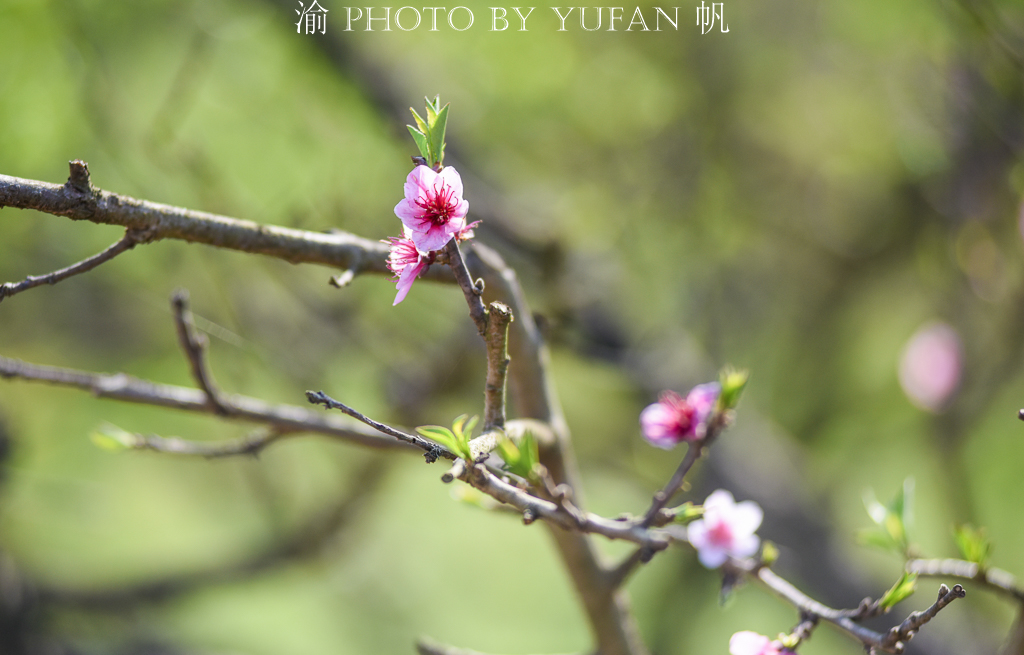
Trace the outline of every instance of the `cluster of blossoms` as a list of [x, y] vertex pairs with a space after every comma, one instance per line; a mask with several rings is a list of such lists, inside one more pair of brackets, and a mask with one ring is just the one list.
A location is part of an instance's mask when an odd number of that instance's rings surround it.
[[394, 211], [404, 224], [403, 237], [389, 237], [390, 247], [388, 267], [396, 277], [398, 291], [394, 304], [398, 304], [405, 298], [413, 283], [436, 258], [436, 253], [444, 248], [452, 238], [463, 240], [473, 237], [473, 229], [478, 223], [466, 224], [469, 202], [462, 198], [463, 186], [460, 175], [453, 167], [445, 167], [439, 173], [424, 165], [418, 165], [408, 176], [404, 186], [405, 197], [396, 206]]

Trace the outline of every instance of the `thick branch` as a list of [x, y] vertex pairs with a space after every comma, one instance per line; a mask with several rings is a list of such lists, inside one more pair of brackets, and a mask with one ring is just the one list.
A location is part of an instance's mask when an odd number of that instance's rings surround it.
[[[66, 368], [38, 365], [0, 356], [0, 378], [42, 382], [85, 390], [97, 397], [208, 414], [213, 413], [205, 393], [197, 389], [161, 384], [139, 379], [124, 373], [109, 374], [95, 373]], [[232, 394], [222, 397], [221, 401], [227, 412], [224, 418], [240, 420], [272, 426], [282, 432], [282, 437], [306, 433], [314, 433], [374, 448], [407, 448], [405, 443], [379, 437], [376, 433], [356, 424], [292, 405], [275, 405], [250, 397]]]
[[[267, 225], [133, 198], [96, 189], [85, 191], [70, 182], [61, 185], [0, 175], [0, 206], [36, 210], [76, 220], [85, 220], [101, 224], [119, 225], [146, 235], [148, 240], [175, 239], [275, 257], [294, 263], [317, 263], [342, 269], [391, 275], [385, 266], [388, 250], [387, 245], [343, 233], [328, 234]], [[434, 279], [450, 278], [439, 266], [437, 272], [425, 274]]]
[[510, 360], [508, 355], [507, 344], [509, 325], [513, 320], [512, 312], [504, 303], [492, 302], [489, 306], [486, 332], [485, 336], [487, 355], [487, 369], [485, 389], [484, 422], [483, 429], [503, 428], [506, 420], [505, 400], [506, 378]]

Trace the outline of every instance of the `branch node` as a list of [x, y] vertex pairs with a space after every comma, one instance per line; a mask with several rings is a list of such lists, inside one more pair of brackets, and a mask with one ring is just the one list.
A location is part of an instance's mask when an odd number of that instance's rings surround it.
[[92, 186], [87, 162], [79, 159], [69, 161], [70, 174], [67, 184], [78, 191], [84, 193], [91, 194], [94, 190]]
[[454, 479], [461, 478], [466, 472], [466, 463], [462, 458], [456, 460], [450, 469], [441, 476], [441, 481], [446, 484], [451, 483]]

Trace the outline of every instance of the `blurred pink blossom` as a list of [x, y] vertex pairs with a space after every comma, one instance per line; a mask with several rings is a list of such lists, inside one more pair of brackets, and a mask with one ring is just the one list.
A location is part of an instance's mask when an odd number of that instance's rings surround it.
[[463, 186], [460, 175], [453, 167], [446, 167], [439, 174], [427, 166], [419, 165], [411, 171], [404, 186], [405, 198], [396, 205], [395, 213], [411, 231], [411, 239], [420, 251], [427, 252], [442, 249], [452, 237], [466, 229], [465, 220], [469, 207], [468, 201], [462, 198]]
[[742, 631], [734, 634], [731, 638], [729, 644], [729, 651], [730, 655], [779, 655], [786, 652], [782, 649], [781, 645], [768, 639], [767, 637], [751, 631]]
[[640, 421], [643, 435], [651, 444], [669, 450], [682, 441], [693, 441], [703, 438], [706, 432], [707, 422], [710, 418], [721, 389], [719, 383], [709, 383], [696, 386], [684, 399], [671, 390], [662, 393], [658, 402], [650, 405], [643, 410], [640, 416]]
[[704, 511], [703, 517], [689, 524], [687, 531], [687, 539], [698, 552], [698, 558], [703, 565], [710, 569], [719, 567], [730, 557], [743, 558], [752, 556], [758, 549], [761, 540], [755, 533], [763, 518], [763, 510], [754, 501], [745, 501], [737, 504], [730, 492], [720, 489], [709, 495], [703, 505]]
[[915, 406], [930, 412], [938, 412], [944, 408], [958, 387], [962, 372], [962, 355], [959, 337], [954, 329], [945, 323], [931, 323], [922, 327], [913, 335], [904, 348], [899, 365], [899, 381], [906, 395]]

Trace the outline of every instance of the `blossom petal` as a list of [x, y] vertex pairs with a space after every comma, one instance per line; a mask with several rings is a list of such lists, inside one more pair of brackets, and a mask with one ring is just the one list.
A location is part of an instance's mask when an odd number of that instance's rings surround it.
[[702, 565], [709, 569], [714, 569], [719, 567], [727, 561], [729, 554], [723, 549], [711, 546], [698, 550], [698, 558]]
[[709, 542], [707, 536], [708, 531], [706, 523], [703, 519], [699, 519], [690, 523], [687, 527], [687, 539], [692, 546], [699, 551], [700, 550], [707, 547]]
[[452, 190], [457, 198], [463, 196], [463, 184], [460, 175], [454, 167], [449, 166], [442, 169], [441, 173], [435, 176], [435, 180], [438, 178]]
[[681, 436], [675, 433], [674, 427], [676, 424], [674, 412], [663, 403], [659, 402], [650, 405], [641, 412], [640, 421], [643, 436], [653, 445], [665, 449], [671, 449], [681, 441]]
[[706, 511], [723, 509], [730, 511], [735, 504], [734, 496], [727, 490], [723, 489], [718, 489], [710, 494], [705, 501], [703, 505]]
[[396, 285], [398, 292], [393, 305], [394, 306], [402, 302], [410, 290], [413, 283], [426, 266], [426, 262], [422, 260], [414, 265], [407, 265], [402, 272]]
[[730, 523], [735, 533], [741, 535], [745, 535], [754, 534], [763, 521], [763, 511], [759, 505], [752, 501], [745, 501], [735, 505], [731, 513]]
[[767, 637], [751, 631], [736, 632], [730, 639], [729, 644], [729, 651], [730, 655], [763, 655], [770, 647], [771, 643]]
[[730, 555], [737, 558], [745, 558], [753, 556], [757, 551], [760, 545], [760, 539], [755, 533], [747, 536], [739, 538], [734, 541], [730, 550]]

